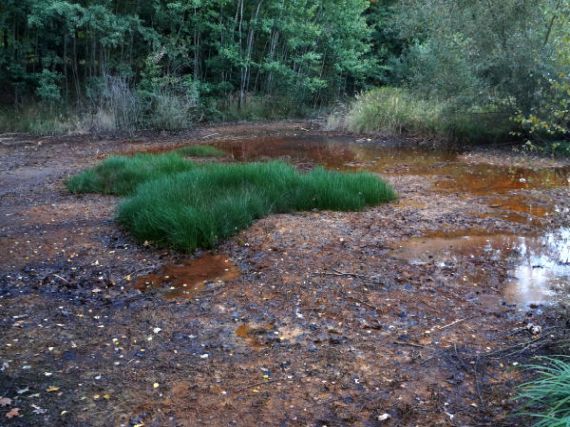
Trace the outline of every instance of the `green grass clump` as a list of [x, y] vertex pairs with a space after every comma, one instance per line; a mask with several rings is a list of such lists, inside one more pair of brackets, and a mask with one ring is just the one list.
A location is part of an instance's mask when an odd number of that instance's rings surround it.
[[191, 162], [186, 160], [176, 153], [168, 153], [163, 155], [137, 154], [133, 156], [116, 156], [108, 158], [95, 167], [70, 178], [66, 183], [69, 190], [75, 193], [97, 193], [117, 195], [127, 195], [133, 193], [137, 186], [144, 182], [168, 175], [191, 170], [195, 165]]
[[132, 198], [123, 203], [119, 208], [118, 219], [137, 239], [152, 241], [190, 252], [198, 247], [209, 248], [248, 226], [255, 220], [270, 214], [319, 209], [351, 211], [394, 199], [395, 193], [391, 187], [372, 174], [363, 173], [349, 174], [327, 171], [320, 168], [306, 174], [300, 173], [291, 166], [281, 162], [230, 164], [208, 164], [186, 172], [150, 181], [140, 186]]
[[553, 358], [542, 358], [545, 364], [533, 365], [529, 367], [537, 372], [537, 379], [522, 385], [517, 399], [525, 401], [523, 415], [531, 416], [536, 419], [535, 427], [566, 427], [570, 425], [570, 356], [557, 359]]
[[195, 157], [223, 157], [227, 154], [225, 152], [215, 147], [207, 145], [192, 145], [188, 146], [184, 146], [174, 151], [182, 156]]
[[374, 175], [367, 173], [341, 173], [318, 168], [308, 173], [302, 173], [284, 162], [215, 164], [194, 165], [175, 153], [158, 155], [140, 155], [132, 157], [118, 157], [107, 159], [98, 166], [68, 180], [68, 187], [75, 192], [100, 192], [105, 194], [132, 195], [120, 205], [117, 217], [119, 222], [139, 240], [145, 240], [187, 251], [191, 251], [199, 247], [209, 248], [248, 226], [255, 220], [273, 213], [282, 213], [317, 209], [324, 210], [357, 211], [366, 207], [396, 199], [396, 194], [391, 186]]

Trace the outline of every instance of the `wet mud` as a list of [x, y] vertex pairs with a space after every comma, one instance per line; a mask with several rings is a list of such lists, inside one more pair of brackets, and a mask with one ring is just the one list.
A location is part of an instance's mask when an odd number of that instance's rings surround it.
[[[48, 139], [38, 140], [15, 136], [1, 140], [0, 211], [0, 395], [11, 401], [0, 409], [0, 425], [188, 426], [201, 425], [289, 425], [293, 426], [380, 425], [526, 425], [525, 419], [513, 419], [515, 387], [529, 375], [519, 368], [535, 354], [555, 350], [554, 344], [569, 334], [564, 324], [570, 272], [570, 166], [560, 161], [533, 162], [495, 152], [459, 153], [423, 150], [412, 141], [372, 140], [323, 132], [304, 122], [222, 126], [174, 136], [153, 135], [123, 140]], [[369, 170], [394, 183], [401, 200], [356, 213], [316, 212], [272, 216], [259, 221], [212, 252], [185, 255], [133, 241], [112, 219], [118, 199], [94, 195], [71, 196], [63, 186], [65, 178], [113, 153], [160, 152], [191, 143], [207, 143], [228, 151], [227, 161], [282, 159], [305, 171], [318, 166], [342, 170]], [[11, 409], [19, 407], [21, 416], [5, 418]]]

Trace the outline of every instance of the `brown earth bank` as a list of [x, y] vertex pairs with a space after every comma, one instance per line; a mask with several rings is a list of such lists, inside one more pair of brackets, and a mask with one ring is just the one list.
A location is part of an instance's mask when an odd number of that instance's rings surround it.
[[[0, 135], [0, 397], [0, 425], [134, 426], [253, 425], [330, 426], [527, 425], [529, 420], [513, 417], [515, 387], [529, 376], [521, 367], [535, 355], [561, 351], [556, 344], [568, 336], [567, 307], [570, 241], [570, 163], [541, 159], [538, 164], [519, 154], [481, 149], [465, 153], [419, 150], [415, 141], [378, 140], [324, 132], [309, 122], [283, 122], [210, 127], [174, 136], [161, 134], [103, 140], [89, 137], [29, 138], [22, 135]], [[112, 153], [156, 152], [187, 143], [209, 143], [229, 152], [225, 161], [282, 158], [305, 170], [319, 164], [335, 169], [373, 171], [394, 184], [400, 201], [355, 213], [315, 212], [269, 216], [212, 251], [186, 255], [134, 241], [112, 220], [119, 198], [97, 195], [72, 195], [65, 189], [64, 179]]]

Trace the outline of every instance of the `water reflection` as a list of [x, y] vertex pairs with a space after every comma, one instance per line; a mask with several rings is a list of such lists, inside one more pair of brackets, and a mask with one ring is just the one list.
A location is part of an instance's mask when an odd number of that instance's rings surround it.
[[488, 269], [488, 265], [484, 264], [473, 270], [464, 271], [463, 280], [472, 284], [486, 286], [502, 286], [506, 301], [524, 307], [534, 304], [568, 301], [570, 288], [570, 228], [560, 228], [556, 230], [534, 237], [526, 237], [506, 234], [490, 235], [472, 233], [462, 236], [440, 234], [433, 237], [414, 238], [405, 242], [392, 253], [394, 257], [416, 264], [433, 263], [443, 268], [455, 264], [461, 264], [467, 258], [479, 257], [494, 261], [504, 262], [508, 266], [507, 279], [499, 284], [496, 272]]
[[555, 300], [568, 300], [570, 288], [570, 228], [562, 228], [553, 232], [547, 233], [539, 238], [517, 237], [517, 261], [512, 271], [512, 276], [505, 283], [505, 297], [512, 302], [524, 305], [545, 303]]
[[246, 140], [230, 140], [214, 142], [215, 146], [231, 153], [236, 160], [243, 161], [262, 160], [279, 158], [294, 163], [304, 163], [319, 164], [331, 169], [350, 170], [363, 170], [391, 175], [416, 175], [437, 176], [435, 186], [439, 191], [454, 192], [463, 192], [481, 195], [490, 195], [503, 193], [514, 190], [570, 186], [570, 167], [532, 169], [519, 167], [507, 167], [485, 164], [470, 164], [460, 161], [456, 153], [446, 151], [391, 147], [368, 143], [358, 143], [348, 137], [306, 136], [308, 137], [269, 137]]
[[[501, 286], [508, 301], [523, 306], [535, 303], [544, 303], [568, 294], [570, 278], [569, 254], [570, 229], [564, 228], [549, 232], [539, 230], [540, 219], [551, 214], [556, 207], [530, 196], [523, 190], [556, 188], [570, 186], [570, 167], [538, 168], [509, 167], [485, 164], [469, 164], [462, 161], [452, 152], [381, 146], [368, 143], [360, 143], [349, 137], [301, 136], [297, 137], [264, 137], [255, 139], [218, 141], [212, 144], [228, 152], [238, 161], [268, 160], [278, 158], [301, 166], [319, 164], [331, 169], [346, 170], [362, 170], [390, 175], [412, 175], [429, 176], [434, 179], [434, 188], [439, 192], [475, 195], [493, 211], [487, 215], [509, 221], [533, 224], [538, 234], [533, 237], [509, 235], [488, 235], [488, 230], [473, 230], [463, 235], [440, 234], [421, 239], [412, 239], [395, 252], [395, 256], [414, 263], [436, 262], [443, 266], [447, 263], [456, 263], [467, 257], [485, 256], [496, 261], [505, 262], [510, 266], [507, 279], [492, 286]], [[497, 278], [491, 272], [481, 269], [466, 272], [465, 279], [477, 284]]]

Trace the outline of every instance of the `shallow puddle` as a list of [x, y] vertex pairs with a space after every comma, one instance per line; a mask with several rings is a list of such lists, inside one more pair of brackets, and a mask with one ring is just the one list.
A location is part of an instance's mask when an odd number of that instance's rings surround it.
[[[264, 160], [278, 158], [300, 165], [320, 164], [328, 168], [342, 170], [364, 170], [389, 175], [416, 175], [433, 177], [435, 189], [440, 192], [480, 196], [481, 203], [491, 210], [476, 215], [518, 223], [531, 224], [536, 230], [536, 235], [532, 237], [509, 235], [489, 235], [488, 230], [471, 230], [466, 234], [452, 236], [443, 234], [406, 242], [403, 248], [395, 252], [397, 256], [414, 263], [434, 262], [443, 265], [447, 262], [460, 262], [464, 258], [485, 257], [510, 263], [509, 276], [503, 284], [504, 297], [510, 302], [524, 306], [554, 301], [563, 294], [560, 288], [565, 287], [570, 279], [568, 229], [560, 229], [549, 233], [542, 229], [542, 219], [549, 216], [558, 208], [553, 204], [530, 197], [524, 190], [557, 188], [570, 186], [570, 167], [538, 168], [510, 167], [486, 164], [471, 164], [460, 160], [457, 154], [451, 152], [380, 146], [346, 137], [300, 136], [284, 138], [269, 137], [249, 140], [221, 141], [213, 145], [229, 152], [238, 161]], [[468, 280], [483, 281], [487, 272], [472, 272]], [[422, 209], [424, 205], [402, 202], [401, 206]]]
[[[532, 237], [528, 237], [505, 234], [489, 235], [479, 234], [437, 236], [410, 239], [393, 251], [393, 256], [414, 264], [423, 264], [432, 263], [442, 268], [459, 263], [465, 264], [468, 258], [483, 258], [488, 260], [505, 262], [508, 267], [506, 280], [502, 283], [498, 284], [506, 301], [524, 308], [534, 304], [544, 304], [567, 301], [570, 288], [570, 228], [561, 228], [554, 231]], [[462, 279], [468, 284], [480, 286], [490, 286], [495, 272], [488, 269], [488, 264], [483, 264], [474, 271], [467, 272]]]
[[135, 288], [143, 291], [154, 289], [161, 291], [166, 299], [181, 298], [192, 298], [205, 289], [207, 284], [211, 282], [228, 281], [238, 278], [241, 274], [239, 268], [224, 256], [208, 254], [200, 258], [196, 259], [180, 264], [175, 264], [167, 265], [158, 272], [139, 277], [136, 281]]
[[457, 153], [442, 151], [382, 146], [367, 142], [357, 142], [351, 137], [301, 136], [297, 137], [271, 137], [246, 140], [231, 140], [215, 142], [213, 145], [230, 153], [236, 160], [243, 161], [261, 160], [278, 158], [298, 164], [306, 163], [319, 164], [331, 169], [352, 170], [363, 170], [391, 175], [421, 175], [438, 176], [435, 186], [441, 191], [453, 191], [484, 195], [490, 195], [516, 190], [542, 188], [552, 188], [570, 185], [570, 167], [533, 169], [518, 167], [504, 167], [486, 164], [471, 164], [459, 160]]
[[[291, 137], [266, 137], [215, 141], [210, 144], [225, 151], [236, 161], [251, 161], [279, 159], [295, 164], [303, 169], [321, 165], [330, 169], [368, 171], [390, 176], [407, 175], [427, 176], [433, 179], [433, 187], [437, 192], [463, 194], [478, 197], [481, 204], [489, 209], [484, 212], [473, 212], [475, 216], [492, 218], [531, 225], [537, 230], [533, 237], [510, 235], [489, 235], [488, 230], [472, 230], [455, 235], [443, 233], [405, 242], [402, 248], [395, 251], [395, 256], [413, 263], [435, 262], [444, 265], [449, 262], [460, 262], [467, 257], [489, 257], [512, 264], [507, 281], [503, 283], [505, 296], [510, 302], [525, 305], [553, 300], [553, 292], [568, 280], [568, 230], [564, 229], [548, 232], [542, 229], [542, 220], [558, 209], [554, 204], [531, 197], [526, 190], [570, 187], [570, 167], [536, 168], [510, 167], [486, 164], [471, 164], [460, 160], [458, 153], [410, 148], [388, 147], [349, 137], [304, 136]], [[229, 280], [238, 276], [240, 272], [221, 257], [209, 256], [185, 265], [166, 267], [164, 271], [138, 280], [138, 289], [170, 287], [167, 297], [193, 296], [209, 280]], [[424, 203], [402, 200], [400, 206], [421, 209], [427, 207]], [[469, 280], [484, 280], [484, 274], [472, 273]]]

